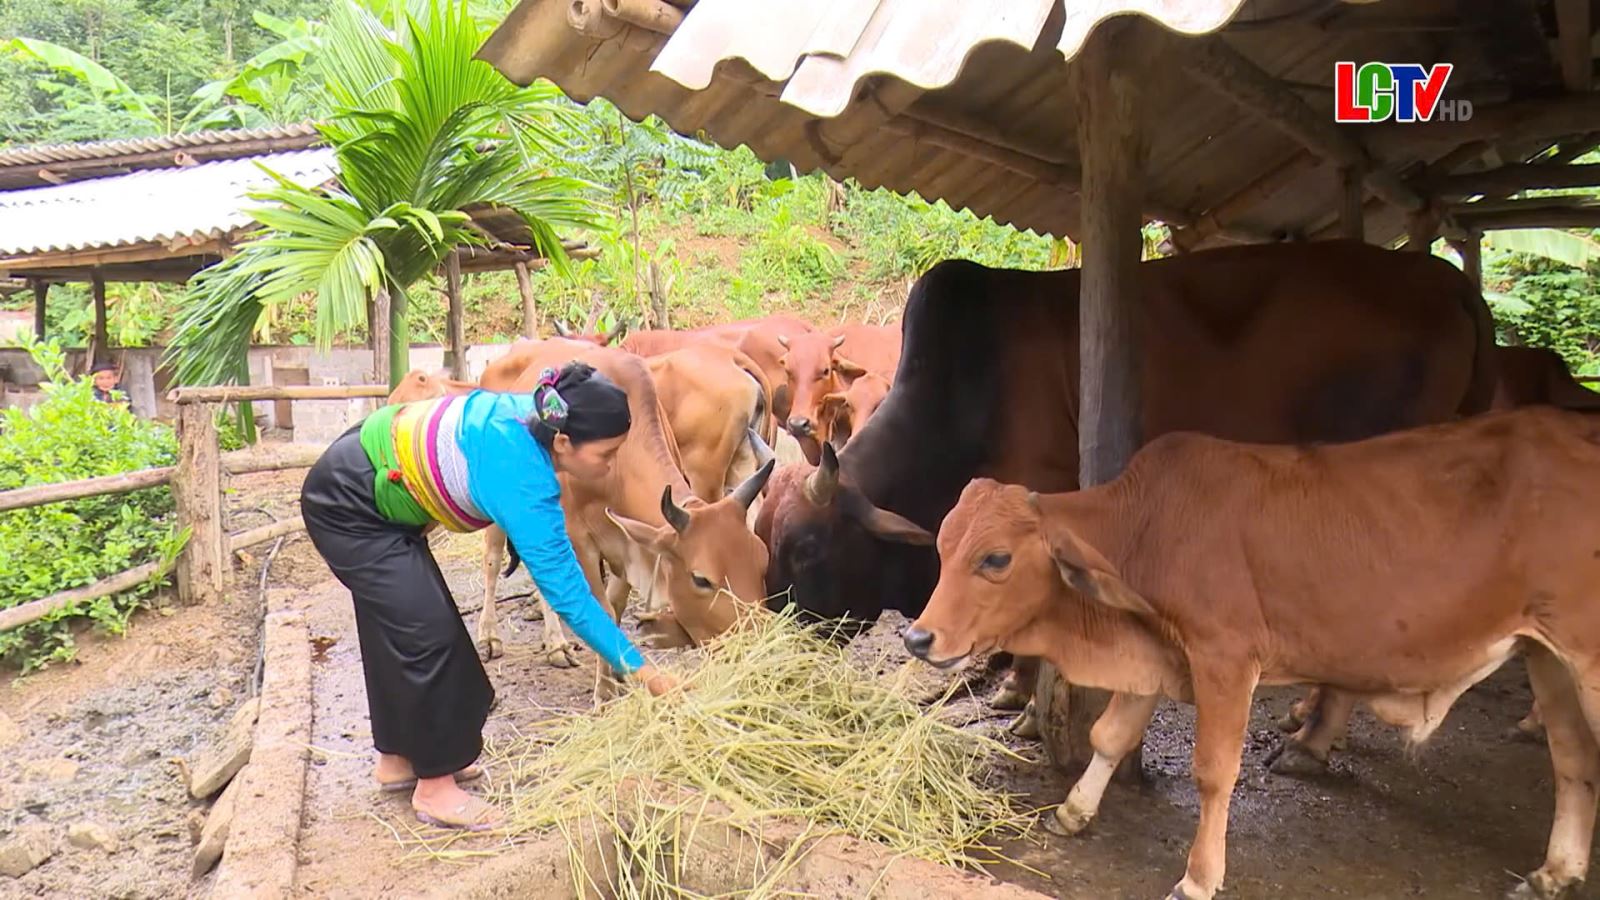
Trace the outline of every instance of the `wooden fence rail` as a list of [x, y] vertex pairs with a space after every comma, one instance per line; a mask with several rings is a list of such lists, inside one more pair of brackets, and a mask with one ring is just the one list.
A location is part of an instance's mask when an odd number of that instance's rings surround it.
[[248, 448], [224, 454], [219, 451], [214, 404], [262, 400], [338, 400], [388, 397], [389, 387], [380, 385], [343, 385], [335, 386], [259, 386], [185, 387], [169, 394], [179, 406], [177, 429], [179, 452], [176, 465], [108, 476], [0, 491], [0, 512], [90, 497], [110, 495], [171, 484], [178, 523], [190, 531], [189, 539], [175, 561], [147, 563], [98, 581], [0, 611], [0, 631], [20, 627], [78, 603], [124, 592], [175, 569], [180, 602], [192, 605], [220, 600], [233, 552], [304, 529], [300, 515], [230, 535], [223, 530], [223, 484], [228, 476], [311, 467], [325, 448], [317, 445], [295, 444]]

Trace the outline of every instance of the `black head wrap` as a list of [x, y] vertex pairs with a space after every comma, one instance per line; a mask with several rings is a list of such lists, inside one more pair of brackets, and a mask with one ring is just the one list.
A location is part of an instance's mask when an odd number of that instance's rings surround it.
[[530, 434], [548, 450], [557, 434], [566, 434], [574, 444], [614, 438], [626, 434], [632, 425], [626, 392], [587, 363], [571, 362], [559, 370], [545, 369], [534, 389], [534, 416], [529, 423]]

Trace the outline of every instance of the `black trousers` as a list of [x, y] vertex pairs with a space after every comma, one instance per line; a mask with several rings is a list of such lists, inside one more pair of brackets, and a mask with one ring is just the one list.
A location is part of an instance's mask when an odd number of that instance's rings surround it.
[[437, 777], [458, 771], [477, 759], [482, 749], [482, 729], [495, 694], [421, 529], [388, 522], [378, 514], [373, 494], [375, 471], [359, 442], [358, 428], [337, 439], [310, 470], [302, 488], [301, 507], [307, 533], [332, 572], [352, 593], [374, 743], [377, 751], [407, 757], [419, 777]]

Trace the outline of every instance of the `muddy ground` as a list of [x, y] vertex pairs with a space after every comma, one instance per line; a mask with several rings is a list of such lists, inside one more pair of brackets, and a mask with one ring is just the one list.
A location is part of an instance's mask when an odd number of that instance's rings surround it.
[[[17, 681], [0, 693], [0, 706], [23, 730], [20, 741], [0, 751], [0, 829], [45, 828], [58, 841], [55, 856], [19, 880], [0, 878], [0, 897], [205, 897], [211, 878], [191, 882], [189, 818], [208, 804], [188, 799], [175, 759], [192, 756], [216, 735], [252, 689], [261, 610], [257, 581], [269, 544], [238, 568], [229, 601], [220, 608], [141, 613], [126, 639], [85, 639], [79, 662]], [[1515, 663], [1463, 698], [1432, 742], [1414, 760], [1407, 758], [1397, 734], [1361, 712], [1330, 776], [1309, 781], [1268, 776], [1262, 760], [1281, 739], [1271, 723], [1297, 696], [1293, 690], [1265, 690], [1257, 697], [1243, 773], [1233, 801], [1227, 898], [1495, 897], [1541, 861], [1552, 803], [1549, 763], [1543, 747], [1506, 740], [1505, 732], [1526, 710], [1530, 695]], [[306, 611], [314, 643], [313, 748], [301, 842], [301, 897], [404, 897], [472, 877], [473, 865], [420, 859], [402, 841], [413, 829], [405, 796], [381, 795], [371, 788], [364, 696], [348, 595], [334, 583], [303, 537], [296, 537], [274, 559], [268, 584]], [[1048, 894], [1070, 898], [1159, 898], [1180, 876], [1199, 805], [1188, 772], [1193, 713], [1169, 704], [1159, 711], [1146, 748], [1142, 785], [1113, 785], [1090, 832], [1071, 840], [1042, 834], [1007, 847], [1012, 856], [1046, 876], [1009, 868], [995, 873]], [[502, 700], [488, 725], [489, 738], [534, 728], [553, 711], [587, 708], [593, 656], [581, 652], [579, 669], [553, 670], [536, 654], [541, 628], [513, 601], [500, 605], [509, 649], [488, 668]], [[261, 523], [265, 514], [292, 512], [293, 476], [262, 475], [237, 482], [234, 529]], [[474, 625], [481, 584], [472, 538], [440, 536], [435, 546], [458, 600]], [[1059, 802], [1071, 780], [1041, 765], [1008, 763], [1004, 782], [1039, 806]], [[115, 852], [72, 847], [63, 839], [70, 824], [101, 824], [121, 842]], [[870, 633], [862, 650], [896, 649], [903, 620], [890, 616]], [[974, 725], [1002, 736], [1006, 719], [971, 698], [960, 703]], [[530, 586], [521, 572], [498, 588], [503, 599], [527, 593]], [[492, 839], [470, 839], [457, 848], [493, 850]], [[1037, 747], [1007, 738], [1020, 751], [1037, 757]]]

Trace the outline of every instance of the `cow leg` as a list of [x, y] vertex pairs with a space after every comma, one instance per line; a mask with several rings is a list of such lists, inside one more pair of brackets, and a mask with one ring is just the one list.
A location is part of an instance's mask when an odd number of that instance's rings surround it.
[[1038, 657], [1018, 657], [1009, 670], [998, 691], [990, 700], [990, 707], [997, 710], [1022, 710], [1033, 697], [1038, 671]]
[[[1526, 654], [1528, 673], [1543, 716], [1555, 783], [1555, 813], [1543, 865], [1509, 893], [1508, 897], [1547, 900], [1565, 896], [1583, 882], [1589, 862], [1600, 779], [1600, 747], [1595, 740], [1600, 720], [1586, 717], [1579, 689], [1565, 665], [1543, 646], [1535, 645]], [[1600, 702], [1591, 702], [1591, 707], [1600, 707]]]
[[1545, 728], [1541, 714], [1538, 700], [1535, 698], [1526, 716], [1517, 722], [1509, 737], [1530, 742], [1539, 743], [1545, 741]]
[[1283, 775], [1316, 775], [1326, 771], [1330, 752], [1336, 740], [1346, 732], [1349, 720], [1358, 699], [1357, 695], [1337, 689], [1316, 687], [1312, 689], [1320, 694], [1320, 702], [1313, 707], [1308, 718], [1297, 732], [1287, 738], [1268, 759], [1267, 763], [1273, 773]]
[[549, 606], [541, 593], [538, 601], [541, 610], [543, 626], [543, 635], [541, 643], [541, 653], [546, 663], [555, 668], [572, 668], [578, 665], [574, 646], [568, 638], [559, 618]]
[[1302, 698], [1292, 705], [1288, 711], [1278, 720], [1278, 728], [1283, 732], [1292, 734], [1300, 730], [1311, 717], [1316, 709], [1320, 705], [1324, 687], [1320, 685], [1313, 685]]
[[1169, 895], [1177, 900], [1210, 900], [1222, 886], [1226, 863], [1226, 833], [1230, 797], [1238, 777], [1253, 691], [1260, 673], [1253, 669], [1211, 670], [1196, 667], [1192, 673], [1197, 717], [1192, 769], [1201, 801], [1199, 823], [1184, 877]]
[[482, 572], [484, 584], [484, 596], [477, 629], [477, 647], [482, 660], [487, 662], [503, 655], [503, 642], [499, 635], [496, 596], [498, 577], [506, 546], [507, 536], [500, 528], [491, 525], [484, 530], [484, 547]]
[[1083, 774], [1071, 789], [1065, 801], [1043, 824], [1051, 832], [1064, 835], [1075, 835], [1087, 827], [1096, 814], [1106, 788], [1122, 759], [1139, 746], [1158, 702], [1159, 695], [1138, 695], [1119, 692], [1114, 694], [1091, 730], [1090, 739], [1095, 754]]
[[[597, 655], [595, 697], [596, 703], [602, 703], [619, 695], [622, 689], [622, 679], [606, 662]], [[619, 624], [631, 592], [631, 587], [627, 581], [614, 572], [613, 577], [605, 587], [604, 594], [606, 610]]]

